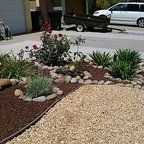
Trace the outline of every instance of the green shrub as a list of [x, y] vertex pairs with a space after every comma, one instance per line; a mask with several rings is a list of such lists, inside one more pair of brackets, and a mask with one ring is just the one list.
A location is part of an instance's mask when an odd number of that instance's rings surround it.
[[30, 97], [35, 98], [41, 96], [46, 96], [52, 93], [53, 91], [52, 92], [53, 88], [52, 81], [50, 78], [45, 78], [42, 77], [35, 79], [28, 84], [27, 88], [27, 92]]
[[137, 70], [133, 68], [132, 63], [125, 61], [116, 61], [115, 63], [114, 61], [110, 67], [110, 73], [113, 77], [118, 78], [120, 78], [124, 80], [124, 79], [128, 79], [128, 80], [132, 79], [135, 75], [136, 71]]
[[103, 65], [101, 66], [106, 67], [110, 65], [111, 63], [111, 57], [110, 53], [104, 53], [106, 52], [102, 53], [99, 51], [94, 52], [94, 50], [92, 54], [89, 54], [89, 55], [91, 58], [93, 63], [98, 66]]
[[17, 79], [21, 79], [21, 77], [35, 77], [36, 75], [36, 71], [37, 70], [33, 69], [32, 65], [24, 60], [20, 59], [16, 59], [16, 58], [13, 54], [12, 56], [8, 55], [4, 55], [3, 57], [1, 56], [0, 58], [2, 62], [1, 66], [0, 67], [0, 78], [6, 78], [10, 79], [12, 78]]
[[143, 60], [140, 58], [140, 55], [138, 51], [132, 51], [129, 49], [120, 49], [119, 51], [118, 49], [114, 55], [114, 61], [123, 61], [129, 63], [131, 63], [131, 66], [135, 68], [137, 68], [138, 64]]

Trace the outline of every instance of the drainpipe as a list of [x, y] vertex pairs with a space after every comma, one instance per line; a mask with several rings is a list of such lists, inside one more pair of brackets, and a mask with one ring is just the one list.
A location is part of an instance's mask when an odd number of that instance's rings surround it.
[[65, 0], [61, 0], [62, 10], [63, 15], [66, 14], [65, 4]]

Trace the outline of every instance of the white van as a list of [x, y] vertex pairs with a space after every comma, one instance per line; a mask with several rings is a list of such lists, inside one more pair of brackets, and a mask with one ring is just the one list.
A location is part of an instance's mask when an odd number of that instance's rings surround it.
[[110, 17], [111, 15], [111, 23], [122, 24], [131, 24], [138, 25], [140, 27], [144, 27], [144, 3], [134, 2], [122, 2], [124, 3], [119, 3], [111, 7], [106, 10], [99, 10], [95, 12], [94, 12], [93, 16], [105, 16]]

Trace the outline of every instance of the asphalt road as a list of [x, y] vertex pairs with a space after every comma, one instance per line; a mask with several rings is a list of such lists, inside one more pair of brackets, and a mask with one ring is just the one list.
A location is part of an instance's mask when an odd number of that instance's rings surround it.
[[[64, 30], [60, 31], [53, 31], [54, 34], [56, 34], [60, 33], [68, 35], [73, 40], [77, 37], [81, 35], [83, 37], [82, 38], [86, 39], [86, 42], [80, 47], [80, 51], [81, 51], [86, 54], [91, 53], [96, 50], [103, 51], [111, 52], [112, 53], [116, 51], [114, 50], [121, 49], [126, 49], [137, 50], [142, 54], [142, 58], [144, 58], [144, 28], [135, 27], [131, 26], [126, 26], [110, 25], [109, 27], [119, 28], [121, 29], [125, 29], [126, 31], [122, 33], [122, 32], [114, 30], [111, 32], [104, 33], [102, 32], [96, 31], [76, 32], [75, 30], [71, 29]], [[31, 47], [35, 44], [40, 45], [41, 43], [40, 38], [41, 32], [37, 32], [37, 33], [26, 34], [24, 35], [14, 36], [12, 40], [5, 41], [1, 41], [0, 44], [0, 51], [4, 51], [8, 52], [13, 49], [14, 53], [18, 53], [20, 49], [24, 48], [27, 45]], [[71, 47], [71, 51], [73, 52], [76, 51], [76, 47]]]

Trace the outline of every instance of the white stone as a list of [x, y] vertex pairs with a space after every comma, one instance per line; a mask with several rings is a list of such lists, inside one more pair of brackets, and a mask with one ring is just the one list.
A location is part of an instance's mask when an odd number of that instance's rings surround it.
[[71, 83], [77, 83], [78, 82], [77, 78], [72, 78], [71, 81]]
[[84, 75], [83, 80], [85, 80], [89, 79], [89, 76], [85, 76]]
[[98, 80], [94, 80], [93, 79], [92, 84], [98, 84]]
[[66, 75], [65, 80], [66, 83], [70, 83], [72, 77], [71, 76], [67, 76]]
[[80, 76], [76, 76], [77, 81], [78, 80], [82, 78]]
[[18, 80], [16, 79], [10, 79], [12, 85], [16, 85], [18, 82]]
[[75, 66], [71, 66], [70, 69], [70, 71], [74, 71], [75, 70]]
[[106, 70], [110, 70], [110, 68], [106, 67], [103, 68]]
[[138, 80], [137, 82], [136, 80], [137, 84], [141, 85], [142, 83], [142, 82]]
[[85, 80], [81, 79], [77, 82], [80, 84], [84, 84], [84, 81]]
[[56, 73], [52, 73], [51, 76], [51, 78], [56, 79], [58, 78], [58, 74]]
[[33, 98], [33, 101], [44, 102], [47, 98], [44, 96], [39, 96], [41, 97]]
[[59, 68], [59, 66], [54, 66], [54, 70], [58, 70]]
[[95, 68], [97, 68], [99, 67], [95, 65], [91, 65]]
[[141, 89], [141, 85], [135, 85], [134, 88], [136, 88]]
[[102, 80], [98, 82], [98, 85], [103, 85], [104, 84], [104, 80]]
[[34, 100], [30, 97], [27, 97], [23, 100], [26, 101], [31, 101]]
[[23, 94], [23, 93], [20, 89], [16, 89], [14, 93], [16, 97], [17, 96], [22, 96]]
[[47, 100], [49, 100], [53, 99], [57, 97], [57, 94], [55, 93], [47, 96]]
[[133, 85], [131, 84], [125, 84], [125, 87], [133, 87]]
[[103, 84], [105, 85], [109, 85], [114, 83], [111, 81], [107, 81]]
[[91, 84], [92, 82], [92, 80], [88, 79], [89, 80], [85, 80], [84, 83], [85, 84]]
[[141, 89], [144, 90], [144, 86], [143, 85]]
[[49, 69], [49, 67], [47, 66], [42, 66], [42, 69]]
[[137, 65], [141, 66], [144, 66], [144, 62], [142, 62]]
[[131, 84], [136, 85], [137, 85], [137, 82], [135, 81], [131, 81]]
[[142, 70], [137, 70], [136, 72], [137, 74], [142, 72]]
[[42, 66], [37, 62], [36, 63], [35, 61], [34, 66], [40, 67], [38, 66]]
[[90, 60], [89, 65], [93, 65], [93, 61], [92, 63]]
[[122, 79], [121, 78], [117, 78], [115, 79], [119, 82], [122, 82]]
[[62, 95], [63, 93], [63, 91], [62, 90], [58, 90], [57, 93], [57, 95]]
[[56, 79], [55, 82], [56, 83], [64, 83], [65, 81], [65, 79], [63, 78], [58, 78], [60, 79]]
[[53, 90], [54, 93], [60, 90], [58, 87], [54, 87]]
[[114, 85], [120, 86], [124, 86], [124, 84], [122, 83], [118, 83]]
[[98, 66], [98, 69], [103, 69], [103, 68], [102, 64], [101, 66]]
[[49, 70], [53, 70], [55, 68], [51, 66], [48, 67]]

